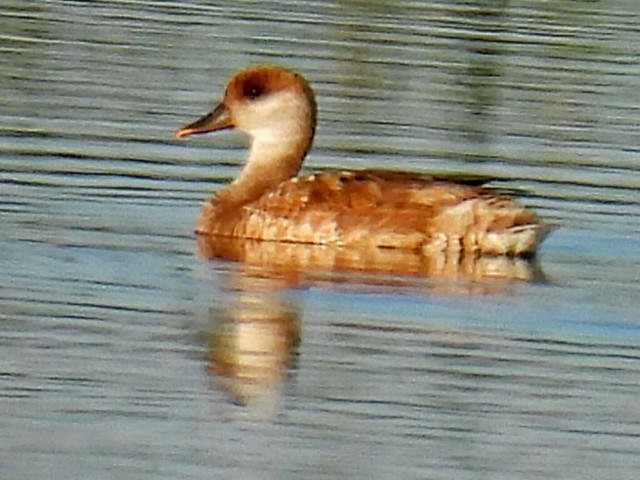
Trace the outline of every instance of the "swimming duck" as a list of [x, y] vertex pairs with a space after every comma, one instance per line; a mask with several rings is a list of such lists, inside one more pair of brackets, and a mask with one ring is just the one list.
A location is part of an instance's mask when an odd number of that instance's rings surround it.
[[418, 174], [378, 170], [328, 172], [297, 176], [304, 158], [311, 147], [316, 125], [316, 100], [309, 83], [298, 73], [276, 66], [252, 66], [233, 75], [227, 82], [223, 100], [213, 111], [176, 131], [177, 138], [235, 127], [252, 138], [247, 160], [239, 176], [227, 186], [212, 195], [204, 204], [198, 217], [196, 232], [201, 235], [362, 248], [369, 247], [408, 249], [424, 254], [431, 252], [457, 252], [499, 255], [532, 256], [547, 230], [535, 214], [509, 198], [479, 184], [443, 180]]

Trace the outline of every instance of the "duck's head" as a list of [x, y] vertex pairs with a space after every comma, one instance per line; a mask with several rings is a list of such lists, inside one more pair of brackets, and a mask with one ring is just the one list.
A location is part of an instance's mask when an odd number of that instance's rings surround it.
[[179, 138], [194, 134], [198, 134], [231, 128], [236, 128], [252, 137], [254, 147], [281, 149], [285, 145], [301, 153], [302, 158], [310, 147], [315, 128], [316, 118], [316, 104], [313, 92], [305, 79], [295, 72], [276, 66], [252, 66], [237, 73], [228, 80], [225, 90], [224, 98], [214, 110], [195, 121], [177, 130], [175, 135]]

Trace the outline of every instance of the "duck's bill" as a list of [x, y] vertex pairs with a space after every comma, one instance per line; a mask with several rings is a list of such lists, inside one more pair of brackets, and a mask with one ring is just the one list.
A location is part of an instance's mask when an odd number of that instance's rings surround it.
[[183, 127], [177, 130], [175, 133], [176, 139], [195, 134], [200, 134], [224, 129], [233, 127], [229, 112], [225, 105], [221, 103], [212, 111], [204, 115], [194, 122]]

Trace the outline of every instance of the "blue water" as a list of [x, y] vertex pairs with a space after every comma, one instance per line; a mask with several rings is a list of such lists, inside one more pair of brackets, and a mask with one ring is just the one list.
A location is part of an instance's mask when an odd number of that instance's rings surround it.
[[[0, 6], [0, 361], [0, 477], [13, 478], [523, 478], [636, 478], [640, 463], [640, 415], [636, 406], [640, 388], [640, 217], [638, 152], [640, 11], [634, 2], [462, 2], [222, 3], [131, 1], [29, 3], [11, 0]], [[239, 172], [246, 140], [231, 131], [177, 142], [171, 132], [213, 106], [231, 72], [254, 62], [279, 62], [306, 74], [318, 95], [321, 123], [306, 168], [380, 168], [492, 175], [555, 226], [527, 279], [478, 281], [461, 275], [430, 277], [397, 273], [282, 269], [202, 258], [192, 231], [200, 203]]]

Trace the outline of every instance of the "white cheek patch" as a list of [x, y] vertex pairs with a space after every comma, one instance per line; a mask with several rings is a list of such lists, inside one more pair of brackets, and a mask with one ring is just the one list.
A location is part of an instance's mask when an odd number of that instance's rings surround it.
[[243, 130], [254, 138], [255, 143], [270, 144], [286, 142], [300, 136], [301, 131], [308, 122], [309, 110], [307, 103], [299, 92], [283, 90], [252, 101], [247, 106], [247, 110], [243, 116], [246, 121]]

